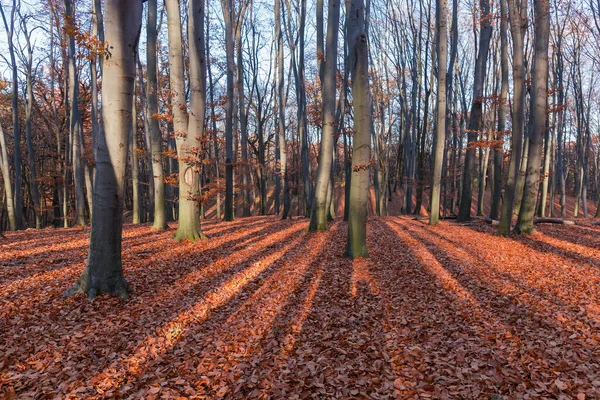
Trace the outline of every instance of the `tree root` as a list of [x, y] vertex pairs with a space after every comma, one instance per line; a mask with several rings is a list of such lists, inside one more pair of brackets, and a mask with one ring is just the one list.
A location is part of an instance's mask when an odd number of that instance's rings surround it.
[[63, 297], [65, 298], [82, 294], [86, 294], [89, 300], [91, 301], [101, 293], [105, 293], [119, 297], [123, 299], [128, 299], [131, 289], [128, 283], [123, 279], [119, 283], [115, 284], [113, 288], [107, 286], [103, 287], [98, 287], [92, 286], [86, 287], [87, 285], [83, 284], [80, 280], [73, 286], [64, 293]]
[[188, 240], [192, 242], [196, 241], [197, 240], [202, 240], [207, 239], [207, 237], [202, 231], [190, 232], [185, 231], [181, 232], [178, 229], [173, 236], [173, 237], [175, 241], [180, 242], [184, 240]]

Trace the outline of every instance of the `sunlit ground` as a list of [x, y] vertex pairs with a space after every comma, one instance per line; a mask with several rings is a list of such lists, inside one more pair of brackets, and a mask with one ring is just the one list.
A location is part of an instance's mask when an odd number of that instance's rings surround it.
[[62, 294], [77, 280], [86, 260], [89, 229], [78, 228], [7, 233], [8, 239], [0, 243], [0, 398], [314, 398], [493, 398], [600, 398], [600, 228], [589, 226], [540, 226], [540, 233], [526, 237], [500, 238], [494, 235], [494, 227], [445, 223], [435, 227], [405, 217], [371, 218], [369, 224], [369, 258], [354, 261], [344, 258], [346, 225], [337, 219], [326, 234], [308, 234], [307, 220], [281, 221], [275, 217], [253, 217], [230, 222], [207, 222], [202, 225], [208, 241], [177, 243], [171, 239], [174, 230], [153, 233], [147, 225], [126, 227], [124, 233], [124, 271], [134, 291], [129, 301], [101, 295], [92, 302], [83, 297], [62, 298]]

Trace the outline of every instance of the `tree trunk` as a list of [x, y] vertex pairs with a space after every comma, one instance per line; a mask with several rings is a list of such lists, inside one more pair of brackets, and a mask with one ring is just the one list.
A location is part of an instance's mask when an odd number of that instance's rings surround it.
[[[281, 26], [282, 11], [280, 6], [281, 0], [275, 0], [275, 35], [277, 43], [277, 89], [278, 131], [279, 157], [279, 178], [283, 183], [283, 206], [282, 219], [288, 218], [290, 211], [290, 198], [287, 165], [287, 157], [285, 133], [285, 106], [284, 83], [284, 60], [283, 37]], [[276, 201], [280, 200], [278, 195]]]
[[[216, 216], [217, 220], [221, 220], [221, 201], [220, 178], [219, 150], [217, 134], [217, 127], [215, 109], [214, 89], [211, 66], [210, 48], [209, 44], [210, 44], [209, 35], [206, 35], [206, 46], [205, 44], [207, 70], [210, 89], [210, 99], [211, 115], [213, 142], [213, 147], [215, 162], [215, 185], [217, 189], [216, 192]], [[207, 18], [207, 31], [210, 31], [209, 24], [210, 18]], [[209, 15], [210, 8], [206, 7], [206, 14]]]
[[346, 251], [347, 256], [353, 258], [368, 256], [366, 238], [366, 230], [369, 189], [369, 170], [371, 151], [371, 108], [368, 66], [368, 42], [367, 37], [368, 33], [365, 26], [365, 8], [362, 0], [352, 0], [347, 34], [349, 57], [349, 64], [352, 75], [352, 88], [354, 112], [354, 131], [351, 186], [350, 191], [350, 207], [348, 225], [348, 233]]
[[132, 108], [132, 122], [129, 139], [129, 146], [131, 154], [130, 163], [131, 161], [132, 187], [133, 206], [132, 215], [132, 224], [138, 224], [142, 221], [140, 215], [141, 197], [142, 191], [140, 190], [139, 173], [137, 146], [137, 116], [136, 93], [136, 84], [134, 80]]
[[512, 125], [511, 154], [502, 204], [502, 209], [500, 221], [498, 228], [498, 234], [505, 236], [509, 236], [517, 189], [517, 184], [522, 147], [524, 128], [525, 89], [524, 84], [525, 75], [524, 60], [524, 45], [523, 41], [526, 27], [525, 19], [526, 15], [526, 3], [518, 3], [517, 0], [508, 0], [509, 21], [513, 43], [513, 98]]
[[157, 72], [157, 0], [148, 0], [147, 13], [148, 11], [147, 32], [147, 49], [146, 53], [147, 57], [147, 78], [146, 82], [147, 106], [146, 110], [149, 127], [150, 148], [152, 165], [153, 193], [154, 207], [153, 230], [162, 230], [167, 229], [165, 189], [162, 148], [161, 144], [162, 140], [162, 136], [159, 125], [157, 91], [158, 93]]
[[3, 7], [0, 3], [0, 10], [8, 40], [7, 42], [10, 58], [10, 65], [12, 73], [12, 86], [11, 103], [14, 143], [14, 174], [13, 211], [11, 230], [18, 230], [23, 228], [23, 222], [22, 211], [23, 207], [22, 192], [21, 161], [21, 153], [20, 146], [21, 138], [19, 114], [18, 93], [18, 70], [15, 55], [15, 51], [14, 46], [16, 42], [14, 39], [15, 19], [18, 7], [16, 0], [12, 0], [12, 8], [10, 16], [10, 21], [7, 21]]
[[549, 33], [550, 29], [549, 16], [549, 0], [534, 0], [535, 26], [535, 46], [532, 79], [531, 118], [531, 128], [529, 140], [529, 150], [523, 198], [515, 231], [522, 233], [531, 233], [535, 231], [533, 222], [540, 178], [540, 169], [542, 154], [542, 146], [544, 133], [547, 128], [547, 102], [548, 58]]
[[132, 121], [133, 83], [135, 79], [135, 53], [140, 33], [142, 14], [142, 2], [127, 0], [106, 0], [105, 16], [106, 24], [106, 39], [111, 45], [111, 51], [104, 63], [104, 82], [102, 94], [102, 109], [104, 128], [98, 139], [97, 164], [95, 177], [92, 222], [88, 260], [84, 271], [76, 284], [66, 294], [86, 293], [90, 299], [102, 292], [108, 293], [123, 297], [128, 297], [129, 287], [123, 276], [121, 253], [124, 199], [126, 182], [125, 181], [129, 133]]
[[204, 0], [190, 0], [188, 11], [188, 17], [189, 69], [190, 107], [189, 123], [186, 135], [177, 137], [177, 144], [179, 164], [179, 222], [177, 231], [174, 236], [177, 241], [184, 239], [193, 240], [205, 238], [200, 227], [200, 171], [201, 163], [199, 151], [204, 135], [204, 131], [206, 100], [206, 74], [204, 32]]
[[225, 182], [226, 186], [224, 218], [225, 221], [233, 221], [235, 217], [234, 206], [234, 176], [233, 165], [234, 161], [233, 144], [233, 124], [234, 102], [234, 46], [233, 27], [234, 9], [233, 0], [221, 0], [223, 16], [225, 25], [225, 42], [226, 64], [226, 81], [227, 95], [225, 128], [226, 152], [226, 165]]
[[31, 195], [33, 202], [36, 228], [41, 229], [43, 224], [36, 170], [35, 157], [31, 128], [32, 121], [33, 101], [33, 84], [32, 80], [33, 68], [33, 52], [31, 44], [30, 32], [27, 29], [25, 20], [23, 18], [22, 25], [26, 41], [27, 53], [27, 61], [25, 66], [26, 70], [26, 93], [27, 97], [25, 126], [30, 174], [30, 179]]
[[494, 150], [494, 189], [490, 214], [490, 218], [494, 220], [498, 219], [502, 194], [502, 175], [503, 153], [503, 140], [506, 127], [506, 122], [508, 90], [508, 60], [507, 19], [508, 15], [507, 8], [507, 0], [500, 0], [501, 15], [500, 30], [501, 74], [501, 82], [500, 95], [498, 107], [498, 122], [495, 140], [502, 141], [495, 145]]
[[[72, 34], [68, 34], [68, 41], [69, 85], [70, 111], [69, 113], [70, 119], [69, 123], [72, 149], [72, 166], [75, 191], [75, 225], [81, 226], [85, 225], [85, 206], [84, 179], [82, 159], [83, 138], [81, 114], [79, 108], [79, 83], [76, 62], [76, 57], [75, 40]], [[74, 12], [72, 4], [72, 0], [64, 0], [66, 24], [74, 25]]]
[[241, 29], [243, 24], [240, 22], [236, 32], [237, 58], [237, 90], [238, 96], [240, 128], [241, 153], [242, 159], [241, 165], [242, 191], [242, 216], [246, 217], [251, 216], [250, 205], [249, 176], [248, 149], [248, 125], [244, 93], [244, 71], [242, 45]]
[[6, 206], [8, 214], [9, 225], [9, 229], [13, 231], [17, 229], [16, 221], [14, 200], [11, 179], [9, 160], [5, 134], [1, 122], [0, 123], [0, 165], [3, 178], [6, 200]]
[[327, 194], [330, 181], [330, 173], [332, 162], [335, 126], [335, 110], [338, 34], [340, 11], [340, 2], [336, 0], [330, 0], [329, 5], [325, 62], [323, 77], [322, 92], [323, 116], [321, 145], [319, 151], [319, 161], [317, 173], [317, 178], [309, 228], [310, 232], [327, 230], [328, 201]]
[[439, 222], [441, 181], [446, 127], [446, 74], [447, 52], [447, 0], [437, 0], [436, 5], [436, 26], [437, 30], [436, 39], [436, 45], [438, 65], [437, 97], [436, 120], [436, 130], [434, 144], [434, 158], [433, 175], [430, 205], [430, 215], [429, 224], [434, 225]]
[[478, 136], [482, 129], [482, 115], [484, 82], [486, 74], [486, 67], [492, 30], [490, 8], [489, 0], [480, 0], [480, 8], [482, 14], [480, 20], [481, 31], [479, 39], [479, 52], [476, 63], [474, 76], [473, 95], [468, 132], [468, 138], [469, 146], [467, 149], [464, 164], [463, 178], [461, 199], [459, 209], [458, 221], [468, 221], [471, 217], [472, 190], [475, 155], [475, 150], [470, 143], [477, 141]]

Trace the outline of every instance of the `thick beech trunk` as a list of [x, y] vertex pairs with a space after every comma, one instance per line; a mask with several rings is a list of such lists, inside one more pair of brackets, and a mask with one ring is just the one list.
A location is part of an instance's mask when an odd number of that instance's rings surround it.
[[106, 39], [111, 45], [111, 51], [104, 61], [104, 82], [102, 94], [102, 111], [104, 127], [98, 139], [97, 162], [94, 186], [93, 213], [88, 260], [85, 269], [75, 285], [67, 294], [86, 293], [90, 299], [103, 292], [123, 297], [128, 297], [129, 287], [123, 276], [121, 252], [126, 169], [129, 133], [131, 129], [132, 117], [133, 83], [135, 79], [135, 54], [140, 33], [142, 14], [142, 3], [137, 1], [123, 0], [105, 0]]

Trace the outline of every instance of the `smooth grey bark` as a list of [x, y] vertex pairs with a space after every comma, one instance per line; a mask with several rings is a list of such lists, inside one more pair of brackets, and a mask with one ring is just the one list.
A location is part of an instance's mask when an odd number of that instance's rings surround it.
[[[496, 140], [502, 140], [506, 127], [506, 117], [508, 105], [507, 103], [508, 97], [508, 41], [507, 35], [508, 25], [507, 21], [508, 17], [507, 4], [507, 0], [500, 0], [500, 5], [501, 15], [499, 37], [500, 35], [500, 64], [501, 82], [498, 109], [498, 120], [497, 131], [495, 137]], [[502, 194], [502, 177], [503, 149], [502, 144], [497, 144], [494, 150], [494, 188], [490, 213], [490, 218], [494, 220], [498, 219]]]
[[154, 213], [154, 203], [152, 194], [154, 193], [154, 181], [152, 177], [152, 160], [150, 148], [150, 132], [147, 108], [147, 100], [146, 91], [143, 79], [143, 67], [138, 53], [137, 57], [138, 83], [141, 90], [140, 101], [141, 105], [144, 130], [143, 141], [144, 142], [143, 147], [145, 150], [146, 157], [145, 162], [146, 172], [143, 176], [147, 177], [146, 188], [147, 188], [146, 195], [148, 207], [148, 221], [153, 221]]
[[137, 149], [137, 120], [136, 87], [136, 81], [134, 80], [132, 107], [132, 121], [129, 139], [130, 158], [132, 179], [132, 209], [132, 223], [137, 224], [141, 223], [141, 217], [142, 191], [140, 187], [138, 158]]
[[[210, 40], [209, 35], [206, 35], [206, 42], [205, 46], [208, 81], [210, 89], [210, 111], [212, 127], [211, 125], [213, 144], [213, 154], [215, 161], [215, 181], [217, 186], [216, 201], [216, 216], [217, 220], [221, 220], [221, 201], [220, 178], [219, 150], [217, 132], [217, 127], [215, 109], [214, 87], [212, 75], [210, 49]], [[207, 32], [210, 32], [210, 25], [209, 27], [210, 18], [207, 18]], [[208, 3], [206, 10], [207, 17], [209, 14], [210, 8]]]
[[[80, 226], [85, 225], [85, 205], [84, 178], [84, 171], [82, 161], [83, 137], [83, 131], [81, 115], [79, 108], [79, 83], [78, 72], [76, 64], [76, 58], [75, 39], [72, 34], [67, 33], [68, 39], [68, 62], [69, 80], [68, 84], [69, 88], [69, 130], [71, 138], [72, 152], [71, 151], [73, 176], [75, 191], [75, 225]], [[74, 13], [72, 0], [64, 0], [66, 24], [74, 24]]]
[[[548, 196], [550, 168], [551, 160], [552, 138], [550, 134], [551, 131], [549, 127], [547, 127], [544, 133], [544, 142], [543, 165], [543, 170], [540, 194], [539, 205], [539, 215], [542, 219], [546, 217], [546, 211]], [[552, 201], [550, 205], [552, 208]]]
[[[248, 148], [248, 116], [245, 102], [244, 83], [244, 71], [242, 38], [243, 16], [241, 14], [236, 33], [237, 73], [238, 108], [240, 125], [240, 139], [241, 155], [242, 159], [241, 164], [241, 175], [242, 183], [241, 187], [242, 195], [242, 216], [245, 217], [251, 216], [250, 204], [249, 175]], [[243, 12], [244, 14], [246, 9], [244, 6]]]
[[146, 109], [149, 126], [150, 148], [152, 165], [151, 166], [153, 185], [154, 216], [152, 229], [157, 230], [162, 230], [167, 229], [165, 188], [162, 147], [161, 145], [162, 137], [157, 116], [158, 112], [158, 103], [157, 94], [158, 90], [157, 75], [157, 0], [148, 0], [147, 5], [147, 49], [146, 53], [147, 57], [146, 69], [147, 75], [146, 86], [147, 105]]
[[129, 287], [123, 276], [121, 253], [124, 197], [126, 184], [125, 179], [129, 134], [132, 122], [133, 83], [135, 79], [135, 56], [141, 28], [142, 12], [142, 3], [137, 1], [123, 0], [105, 0], [106, 41], [111, 44], [111, 52], [106, 57], [103, 68], [104, 82], [102, 93], [102, 112], [104, 128], [98, 137], [97, 163], [94, 186], [93, 210], [89, 252], [86, 266], [76, 285], [65, 294], [85, 293], [91, 299], [102, 292], [116, 295], [124, 298], [128, 297]]
[[11, 225], [11, 230], [18, 230], [23, 228], [23, 221], [22, 210], [23, 206], [22, 191], [21, 160], [21, 138], [19, 112], [18, 89], [18, 70], [16, 61], [14, 44], [16, 42], [14, 37], [15, 29], [15, 20], [20, 2], [13, 0], [10, 16], [10, 21], [7, 20], [2, 4], [0, 2], [0, 13], [2, 17], [7, 37], [8, 50], [10, 58], [11, 78], [11, 105], [14, 145], [14, 152], [13, 156], [14, 162], [14, 173], [13, 210], [13, 221]]
[[221, 0], [222, 10], [225, 26], [225, 42], [226, 64], [226, 91], [227, 95], [225, 129], [225, 134], [226, 148], [225, 183], [226, 187], [225, 194], [224, 221], [232, 221], [235, 219], [234, 200], [234, 174], [233, 165], [234, 161], [233, 140], [234, 93], [234, 44], [233, 29], [234, 7], [233, 0]]
[[327, 219], [328, 209], [327, 194], [330, 181], [330, 173], [332, 161], [335, 129], [335, 108], [338, 36], [340, 13], [340, 0], [329, 0], [326, 53], [322, 89], [323, 120], [322, 127], [321, 144], [319, 150], [319, 160], [317, 172], [317, 178], [309, 228], [310, 232], [327, 230]]
[[524, 45], [523, 41], [526, 28], [526, 3], [521, 3], [516, 0], [507, 0], [508, 10], [511, 34], [513, 42], [513, 94], [511, 154], [510, 159], [505, 186], [500, 222], [498, 228], [498, 234], [505, 236], [509, 236], [517, 189], [517, 181], [521, 159], [521, 155], [524, 132], [524, 124], [525, 92], [524, 81], [525, 77], [524, 54]]
[[540, 178], [540, 170], [544, 133], [547, 129], [548, 83], [549, 64], [548, 59], [548, 53], [550, 26], [549, 19], [549, 0], [534, 0], [535, 30], [535, 39], [534, 58], [532, 70], [531, 121], [531, 129], [529, 137], [529, 151], [522, 204], [520, 210], [515, 231], [519, 233], [533, 233], [535, 230], [533, 222]]
[[206, 67], [204, 35], [204, 19], [205, 15], [204, 0], [190, 0], [188, 11], [188, 19], [189, 69], [190, 108], [188, 128], [185, 136], [176, 136], [179, 164], [179, 222], [177, 231], [174, 236], [177, 241], [184, 239], [193, 240], [205, 238], [200, 226], [200, 173], [201, 161], [199, 151], [204, 134], [206, 99]]
[[54, 54], [54, 37], [55, 23], [53, 3], [50, 3], [49, 29], [50, 41], [49, 58], [50, 74], [50, 94], [52, 114], [56, 136], [55, 150], [57, 155], [56, 172], [57, 179], [55, 179], [56, 185], [56, 195], [58, 199], [57, 209], [55, 209], [55, 226], [59, 227], [61, 218], [63, 226], [67, 224], [67, 220], [63, 211], [65, 207], [64, 186], [62, 179], [65, 175], [66, 170], [64, 160], [61, 159], [63, 153], [61, 151], [61, 124], [59, 119], [55, 87], [55, 72], [56, 68]]
[[[557, 88], [557, 105], [559, 108], [557, 118], [556, 137], [557, 135], [556, 163], [555, 170], [556, 180], [559, 187], [560, 199], [560, 213], [563, 218], [566, 216], [566, 167], [564, 157], [564, 137], [565, 101], [568, 88], [569, 85], [564, 86], [564, 62], [562, 41], [564, 36], [563, 33], [567, 25], [565, 22], [555, 36], [556, 40], [553, 47], [556, 53], [555, 61], [553, 64], [555, 67], [555, 80]], [[558, 16], [559, 13], [555, 13], [556, 26], [559, 27]], [[570, 9], [568, 6], [567, 11], [567, 16]]]
[[[212, 137], [213, 145], [213, 154], [215, 161], [215, 182], [217, 187], [216, 198], [216, 216], [217, 220], [221, 220], [221, 201], [220, 178], [221, 174], [219, 160], [219, 150], [217, 132], [217, 126], [215, 110], [215, 100], [214, 96], [215, 88], [213, 82], [211, 65], [210, 46], [210, 40], [209, 35], [206, 35], [206, 42], [205, 46], [208, 81], [210, 89], [210, 108]], [[207, 17], [206, 21], [207, 27], [206, 26], [207, 32], [210, 32], [210, 25], [209, 27], [210, 18]], [[208, 17], [210, 11], [209, 4], [207, 4], [206, 13]]]
[[27, 50], [25, 67], [26, 79], [26, 101], [25, 128], [30, 174], [30, 179], [31, 195], [34, 206], [34, 212], [36, 228], [41, 230], [43, 222], [40, 204], [40, 198], [36, 172], [35, 153], [32, 136], [32, 120], [33, 104], [34, 100], [33, 95], [33, 50], [31, 44], [31, 33], [28, 29], [27, 24], [27, 19], [21, 16], [21, 26], [25, 37]]
[[302, 176], [303, 182], [305, 207], [304, 212], [305, 217], [309, 218], [310, 214], [312, 197], [312, 183], [310, 177], [310, 163], [308, 139], [308, 129], [307, 106], [305, 76], [305, 55], [304, 57], [305, 39], [306, 11], [306, 0], [300, 0], [299, 39], [298, 71], [297, 90], [299, 94], [298, 99], [298, 130], [301, 143]]
[[479, 51], [476, 62], [473, 89], [473, 96], [468, 131], [468, 138], [469, 146], [466, 151], [464, 164], [462, 188], [461, 199], [459, 207], [458, 221], [468, 221], [471, 217], [472, 190], [475, 156], [475, 149], [469, 144], [476, 141], [482, 129], [482, 117], [484, 83], [486, 72], [486, 67], [489, 50], [489, 46], [492, 33], [491, 14], [489, 0], [480, 0], [480, 7], [481, 11], [480, 24]]
[[[286, 219], [290, 214], [290, 195], [289, 180], [287, 168], [287, 157], [285, 133], [285, 99], [284, 88], [285, 84], [284, 79], [284, 60], [283, 37], [281, 26], [282, 13], [280, 0], [275, 0], [275, 37], [277, 44], [277, 54], [276, 58], [277, 66], [277, 108], [278, 116], [277, 120], [278, 124], [277, 127], [279, 159], [279, 181], [283, 183], [283, 202], [282, 219]], [[276, 196], [276, 204], [280, 197]], [[280, 208], [276, 206], [276, 209]]]
[[442, 166], [444, 154], [444, 148], [446, 128], [446, 103], [447, 99], [446, 88], [447, 36], [447, 0], [436, 0], [436, 25], [437, 33], [436, 46], [438, 65], [438, 76], [436, 100], [437, 104], [436, 109], [436, 130], [434, 144], [433, 177], [430, 204], [430, 215], [429, 222], [432, 226], [439, 222], [441, 186]]
[[6, 200], [6, 206], [8, 215], [9, 229], [13, 231], [16, 230], [16, 221], [14, 201], [12, 186], [12, 179], [10, 171], [10, 166], [5, 134], [2, 124], [0, 123], [0, 164], [1, 172], [3, 177]]
[[346, 253], [349, 258], [368, 257], [366, 234], [369, 188], [369, 177], [371, 150], [371, 127], [372, 123], [369, 81], [368, 38], [365, 23], [365, 8], [363, 0], [352, 0], [350, 4], [350, 13], [347, 30], [348, 52], [349, 58], [348, 63], [351, 73], [354, 114], [354, 128], [352, 166], [352, 172], [350, 194], [350, 204]]

